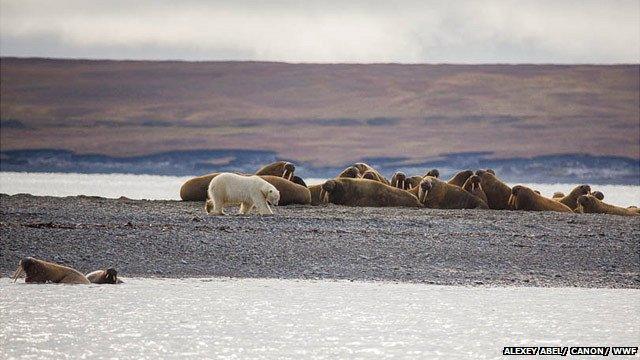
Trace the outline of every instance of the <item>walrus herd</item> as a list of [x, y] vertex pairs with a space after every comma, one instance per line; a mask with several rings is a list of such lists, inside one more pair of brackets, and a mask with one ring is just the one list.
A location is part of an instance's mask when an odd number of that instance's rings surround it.
[[[439, 179], [440, 173], [437, 169], [428, 170], [424, 175], [408, 175], [403, 172], [395, 172], [389, 180], [367, 163], [355, 163], [347, 167], [334, 178], [320, 184], [309, 186], [299, 177], [295, 175], [295, 165], [286, 161], [278, 161], [261, 168], [251, 175], [257, 175], [276, 187], [280, 194], [280, 205], [298, 204], [315, 206], [329, 203], [346, 206], [401, 207], [444, 209], [481, 209], [596, 213], [630, 216], [639, 216], [638, 207], [622, 208], [603, 202], [604, 196], [601, 191], [593, 191], [589, 185], [579, 185], [568, 194], [556, 193], [551, 199], [541, 195], [539, 191], [520, 185], [510, 187], [500, 179], [492, 169], [464, 170], [457, 173], [450, 179], [446, 181]], [[181, 186], [180, 193], [181, 199], [185, 201], [206, 201], [209, 182], [220, 173], [213, 173], [190, 179]]]
[[[389, 182], [378, 170], [364, 163], [356, 163], [346, 168], [334, 178], [317, 185], [307, 186], [303, 179], [295, 175], [295, 165], [289, 162], [279, 161], [260, 168], [255, 174], [234, 173], [230, 178], [243, 178], [242, 175], [253, 176], [257, 181], [274, 188], [273, 192], [279, 192], [279, 201], [273, 201], [280, 206], [293, 204], [314, 205], [333, 204], [347, 206], [426, 208], [441, 209], [479, 209], [594, 213], [627, 216], [640, 216], [640, 209], [635, 206], [625, 208], [605, 203], [603, 192], [593, 191], [589, 185], [579, 185], [568, 194], [557, 192], [550, 198], [543, 196], [538, 191], [519, 184], [512, 188], [497, 177], [495, 171], [488, 169], [460, 171], [447, 181], [439, 180], [440, 172], [433, 168], [422, 175], [407, 176], [404, 172], [395, 172]], [[46, 261], [28, 257], [21, 260], [13, 277], [14, 283], [20, 275], [25, 274], [25, 283], [109, 284], [123, 283], [114, 268], [92, 271], [86, 275], [72, 268]], [[180, 193], [182, 201], [205, 201], [209, 206], [208, 191], [213, 179], [224, 173], [212, 173], [190, 179], [181, 186]]]

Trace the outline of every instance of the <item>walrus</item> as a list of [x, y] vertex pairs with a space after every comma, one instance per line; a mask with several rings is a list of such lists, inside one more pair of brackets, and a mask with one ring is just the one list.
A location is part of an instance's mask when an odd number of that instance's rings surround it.
[[300, 204], [304, 205], [311, 204], [311, 194], [308, 188], [295, 183], [281, 177], [268, 175], [259, 176], [274, 186], [279, 191], [280, 195], [278, 206], [284, 206], [294, 204]]
[[406, 190], [410, 189], [410, 185], [407, 181], [407, 178], [405, 173], [398, 171], [399, 172], [395, 172], [391, 179], [390, 185], [397, 188], [404, 190]]
[[435, 178], [439, 178], [440, 174], [438, 169], [432, 169], [428, 171], [423, 177], [430, 176]]
[[476, 175], [481, 179], [481, 186], [487, 197], [489, 208], [499, 210], [509, 209], [509, 199], [511, 195], [511, 188], [501, 181], [493, 174], [487, 170], [477, 170]]
[[604, 198], [604, 194], [600, 191], [594, 191], [590, 194], [592, 195], [597, 198], [597, 199], [602, 201]]
[[409, 190], [417, 186], [422, 182], [423, 178], [422, 176], [410, 176], [412, 177], [407, 177], [405, 180], [408, 185], [408, 189], [406, 190]]
[[578, 197], [578, 207], [575, 212], [590, 213], [596, 213], [616, 215], [627, 216], [640, 216], [640, 214], [630, 209], [617, 206], [605, 203], [598, 199], [594, 196], [589, 194], [590, 195], [582, 195]]
[[295, 168], [294, 164], [284, 161], [278, 161], [266, 165], [261, 168], [257, 171], [256, 171], [255, 175], [265, 175], [278, 176], [288, 180], [290, 180], [294, 174]]
[[476, 175], [471, 175], [465, 182], [462, 187], [465, 190], [471, 194], [481, 199], [488, 204], [488, 200], [485, 193], [482, 189], [480, 178]]
[[360, 173], [358, 169], [354, 166], [350, 166], [343, 170], [336, 178], [359, 178], [361, 174]]
[[325, 204], [329, 201], [327, 201], [326, 193], [327, 192], [322, 189], [322, 184], [317, 184], [319, 185], [313, 185], [308, 188], [310, 192], [311, 196], [311, 205], [317, 206], [318, 205]]
[[578, 185], [567, 195], [561, 198], [553, 198], [553, 199], [562, 203], [568, 207], [573, 210], [577, 207], [577, 200], [579, 196], [588, 194], [592, 191], [589, 185]]
[[462, 187], [467, 179], [472, 175], [473, 175], [473, 171], [471, 170], [463, 170], [465, 171], [461, 171], [454, 175], [451, 179], [446, 182], [449, 184], [454, 185], [460, 187]]
[[533, 190], [524, 186], [518, 185], [512, 188], [509, 202], [510, 208], [515, 210], [538, 211], [574, 212], [572, 209], [556, 200], [550, 199], [538, 194]]
[[640, 208], [639, 208], [636, 206], [628, 206], [630, 207], [625, 208], [629, 211], [640, 214]]
[[554, 192], [554, 194], [552, 196], [553, 199], [557, 199], [565, 197], [565, 194], [562, 192]]
[[[180, 189], [180, 196], [183, 201], [206, 201], [207, 197], [207, 191], [209, 184], [213, 178], [219, 174], [219, 172], [215, 172], [190, 179], [183, 184]], [[279, 176], [284, 178], [293, 179], [294, 175], [295, 167], [292, 163], [284, 161], [278, 161], [264, 166], [257, 171], [255, 175], [264, 175]], [[242, 175], [246, 175], [248, 174], [243, 174], [235, 172], [237, 174]]]
[[31, 257], [27, 257], [20, 260], [18, 267], [13, 276], [14, 283], [22, 273], [26, 274], [25, 283], [43, 283], [50, 282], [55, 283], [78, 284], [90, 284], [90, 281], [80, 272], [72, 268], [46, 261], [37, 259]]
[[379, 181], [379, 179], [375, 173], [375, 172], [368, 170], [361, 175], [361, 178], [366, 179], [377, 181]]
[[393, 187], [374, 180], [362, 179], [338, 178], [340, 179], [328, 180], [322, 185], [322, 189], [325, 190], [328, 202], [339, 205], [351, 206], [384, 207], [422, 207], [417, 198], [408, 192]]
[[297, 176], [292, 176], [291, 181], [296, 184], [306, 187], [308, 187], [307, 185], [301, 177]]
[[114, 268], [110, 268], [105, 270], [97, 270], [86, 274], [86, 278], [92, 283], [97, 284], [119, 284], [123, 282], [120, 278], [117, 277], [117, 272]]
[[363, 163], [356, 163], [352, 165], [354, 166], [353, 167], [357, 168], [359, 172], [361, 177], [368, 171], [372, 172], [375, 176], [376, 180], [387, 185], [390, 185], [390, 183], [385, 177], [372, 167], [367, 164]]
[[488, 209], [488, 205], [481, 199], [464, 190], [460, 187], [452, 185], [433, 177], [425, 177], [420, 184], [409, 191], [412, 194], [418, 198], [421, 204], [428, 208], [449, 209], [472, 209], [476, 208], [483, 209]]

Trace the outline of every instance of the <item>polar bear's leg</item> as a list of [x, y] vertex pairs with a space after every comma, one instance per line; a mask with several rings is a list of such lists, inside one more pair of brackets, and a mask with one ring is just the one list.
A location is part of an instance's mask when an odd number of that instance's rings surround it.
[[268, 205], [265, 198], [263, 197], [261, 193], [259, 195], [253, 196], [252, 195], [253, 204], [261, 215], [272, 215], [273, 213], [269, 206]]
[[213, 203], [213, 210], [210, 214], [217, 215], [225, 215], [224, 210], [224, 202], [222, 197], [218, 194], [213, 194], [213, 199], [211, 200]]
[[250, 203], [243, 202], [242, 204], [241, 202], [240, 208], [238, 214], [244, 215], [250, 212], [253, 207]]

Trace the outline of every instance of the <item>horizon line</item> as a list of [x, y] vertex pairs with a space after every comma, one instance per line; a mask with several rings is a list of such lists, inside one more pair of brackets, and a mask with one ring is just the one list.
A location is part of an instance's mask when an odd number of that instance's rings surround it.
[[54, 60], [67, 61], [93, 61], [97, 62], [101, 61], [120, 62], [156, 62], [189, 63], [265, 63], [297, 65], [405, 65], [409, 66], [430, 65], [482, 66], [480, 65], [520, 66], [524, 65], [531, 66], [640, 66], [640, 61], [636, 63], [623, 62], [603, 63], [589, 63], [585, 62], [567, 63], [561, 62], [555, 63], [551, 62], [547, 63], [541, 62], [450, 62], [318, 62], [308, 61], [298, 62], [274, 60], [234, 59], [202, 60], [176, 59], [142, 59], [130, 58], [116, 59], [104, 58], [82, 57], [58, 57], [36, 56], [24, 56], [4, 55], [0, 54], [0, 59], [39, 60], [56, 61]]

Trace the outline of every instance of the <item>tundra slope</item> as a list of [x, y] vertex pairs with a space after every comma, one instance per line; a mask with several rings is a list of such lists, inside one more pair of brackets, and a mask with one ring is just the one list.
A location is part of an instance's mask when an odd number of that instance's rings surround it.
[[205, 215], [201, 202], [153, 201], [83, 197], [35, 197], [30, 195], [0, 196], [0, 273], [9, 277], [23, 256], [31, 256], [61, 263], [85, 272], [101, 268], [114, 267], [122, 277], [198, 277], [309, 278], [400, 281], [442, 284], [507, 286], [559, 286], [640, 288], [640, 268], [639, 256], [640, 218], [595, 214], [478, 210], [449, 210], [398, 208], [352, 208], [333, 205], [276, 207], [272, 217], [239, 216], [215, 217]]

